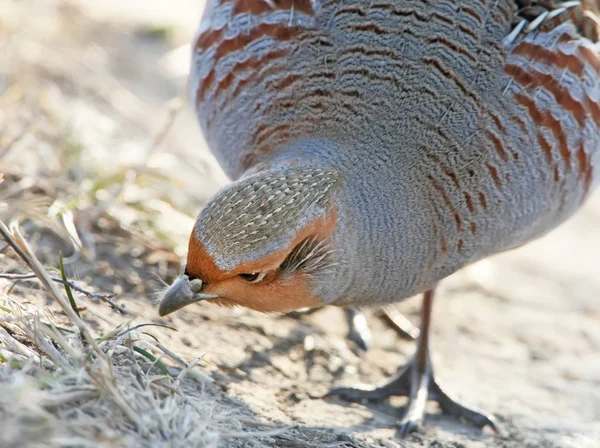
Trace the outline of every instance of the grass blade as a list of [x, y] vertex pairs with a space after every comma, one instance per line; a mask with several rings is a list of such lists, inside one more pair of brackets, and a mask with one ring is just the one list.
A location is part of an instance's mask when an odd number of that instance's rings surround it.
[[59, 251], [59, 262], [60, 272], [63, 282], [65, 290], [72, 308], [79, 318], [81, 317], [74, 297], [66, 275], [64, 267], [62, 251]]
[[162, 371], [165, 375], [170, 376], [172, 376], [166, 366], [157, 358], [153, 355], [147, 351], [138, 346], [133, 345], [133, 350], [138, 353], [145, 357], [156, 365], [157, 368]]

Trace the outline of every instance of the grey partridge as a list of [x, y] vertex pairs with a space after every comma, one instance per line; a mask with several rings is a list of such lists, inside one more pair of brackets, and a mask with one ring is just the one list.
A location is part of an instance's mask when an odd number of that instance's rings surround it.
[[415, 357], [386, 384], [368, 389], [338, 389], [331, 392], [349, 399], [380, 399], [396, 393], [410, 397], [406, 415], [399, 425], [404, 434], [422, 422], [427, 399], [437, 400], [443, 411], [481, 427], [496, 427], [493, 417], [459, 404], [435, 382], [428, 351], [429, 326], [435, 287], [439, 281], [463, 267], [491, 255], [517, 247], [542, 236], [569, 218], [587, 199], [600, 178], [600, 65], [598, 33], [599, 1], [437, 0], [209, 0], [194, 45], [190, 84], [191, 97], [210, 148], [234, 182], [221, 190], [199, 215], [190, 238], [186, 269], [166, 293], [158, 311], [162, 316], [199, 300], [273, 313], [326, 305], [361, 307], [385, 305], [424, 292], [420, 336]]

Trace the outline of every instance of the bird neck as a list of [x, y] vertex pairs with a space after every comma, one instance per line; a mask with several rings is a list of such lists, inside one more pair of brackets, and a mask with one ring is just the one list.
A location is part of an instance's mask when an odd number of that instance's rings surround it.
[[337, 229], [332, 238], [336, 247], [338, 263], [335, 281], [328, 285], [324, 285], [321, 297], [325, 303], [341, 305], [348, 303], [366, 305], [390, 303], [422, 290], [427, 279], [422, 276], [428, 262], [429, 250], [426, 243], [430, 237], [431, 227], [424, 211], [414, 205], [422, 202], [419, 197], [420, 192], [415, 188], [414, 175], [409, 169], [412, 164], [399, 156], [391, 161], [382, 157], [386, 152], [376, 145], [357, 142], [347, 142], [341, 143], [315, 139], [298, 142], [284, 149], [272, 162], [271, 168], [291, 167], [301, 165], [334, 170], [339, 174], [341, 185], [335, 192], [333, 196], [338, 215]]

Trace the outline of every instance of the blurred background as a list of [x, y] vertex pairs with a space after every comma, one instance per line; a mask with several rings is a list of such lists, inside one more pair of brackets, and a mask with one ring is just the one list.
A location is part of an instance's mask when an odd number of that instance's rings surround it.
[[186, 79], [189, 65], [189, 42], [192, 38], [203, 7], [202, 1], [119, 1], [96, 2], [59, 1], [2, 1], [2, 79], [2, 166], [39, 183], [42, 177], [56, 177], [54, 188], [67, 187], [69, 194], [60, 198], [74, 209], [81, 208], [81, 201], [96, 201], [100, 195], [104, 207], [111, 207], [110, 198], [119, 199], [120, 205], [149, 206], [153, 224], [171, 226], [163, 232], [179, 243], [185, 226], [175, 222], [170, 211], [187, 210], [191, 217], [226, 179], [208, 152], [191, 112], [187, 107]]
[[[393, 424], [404, 401], [365, 406], [318, 398], [333, 385], [376, 382], [391, 374], [412, 354], [414, 347], [367, 313], [375, 344], [366, 354], [346, 338], [347, 325], [340, 310], [330, 309], [296, 319], [206, 306], [191, 307], [166, 319], [158, 319], [154, 302], [158, 291], [177, 275], [194, 219], [203, 205], [227, 179], [209, 152], [186, 100], [189, 47], [205, 5], [203, 0], [0, 0], [0, 196], [0, 220], [19, 222], [33, 250], [48, 269], [57, 268], [59, 251], [64, 253], [66, 274], [84, 288], [107, 295], [126, 312], [115, 310], [99, 299], [80, 293], [77, 298], [86, 309], [81, 318], [100, 336], [129, 321], [166, 324], [180, 330], [155, 329], [160, 341], [187, 362], [203, 354], [202, 368], [215, 382], [209, 386], [187, 385], [191, 397], [210, 397], [200, 403], [221, 417], [209, 421], [211, 437], [197, 446], [378, 447], [422, 446], [475, 447], [597, 447], [600, 442], [600, 204], [598, 192], [575, 218], [545, 238], [526, 247], [473, 265], [444, 281], [434, 315], [434, 356], [440, 380], [465, 400], [497, 415], [504, 431], [498, 439], [434, 413], [423, 431], [402, 442], [394, 438]], [[0, 241], [0, 272], [14, 275], [0, 280], [0, 299], [6, 308], [28, 303], [54, 310], [52, 316], [61, 316], [36, 281], [20, 281], [13, 276], [29, 272], [13, 251]], [[6, 416], [16, 408], [27, 410], [28, 395], [13, 394], [10, 402], [0, 400], [0, 446], [12, 446], [6, 429], [17, 423]], [[118, 429], [107, 446], [156, 446], [136, 432], [123, 439]], [[72, 416], [64, 406], [61, 411], [44, 408], [55, 433]], [[0, 389], [13, 381], [17, 371], [0, 355]], [[411, 298], [398, 308], [416, 323], [419, 301]], [[9, 334], [11, 317], [0, 314], [0, 324]], [[97, 447], [100, 442], [85, 430], [82, 439]], [[48, 437], [39, 446], [54, 446]]]

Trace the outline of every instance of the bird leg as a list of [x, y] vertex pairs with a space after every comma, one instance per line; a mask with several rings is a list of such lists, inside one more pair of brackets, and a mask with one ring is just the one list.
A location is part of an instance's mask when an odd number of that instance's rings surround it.
[[[347, 337], [365, 351], [369, 350], [372, 344], [372, 335], [364, 313], [360, 310], [356, 308], [344, 308], [344, 313], [346, 318], [348, 330]], [[417, 339], [419, 334], [419, 329], [410, 322], [409, 320], [396, 310], [391, 308], [379, 310], [374, 314], [380, 319], [399, 336], [404, 339]], [[312, 308], [308, 309], [289, 312], [285, 316], [297, 319], [304, 315], [310, 315], [322, 309], [323, 308]]]
[[489, 426], [497, 433], [497, 429], [494, 417], [463, 404], [446, 392], [435, 379], [428, 349], [429, 341], [429, 333], [434, 293], [433, 289], [424, 294], [422, 310], [422, 318], [420, 334], [416, 353], [407, 364], [395, 375], [387, 381], [377, 386], [348, 388], [336, 388], [330, 391], [327, 396], [338, 396], [350, 401], [375, 400], [382, 400], [392, 396], [407, 396], [409, 401], [403, 419], [398, 423], [400, 435], [404, 436], [419, 427], [423, 421], [425, 414], [425, 407], [428, 400], [436, 400], [443, 412], [458, 419], [464, 420], [480, 428]]
[[[358, 309], [354, 308], [345, 308], [344, 311], [346, 317], [348, 328], [348, 338], [354, 342], [362, 349], [366, 351], [371, 347], [372, 339], [371, 333], [367, 322], [364, 313]], [[404, 339], [413, 340], [418, 338], [419, 334], [419, 329], [411, 323], [408, 319], [395, 309], [388, 308], [375, 311], [375, 315], [381, 320], [390, 328], [395, 331], [398, 336]]]

